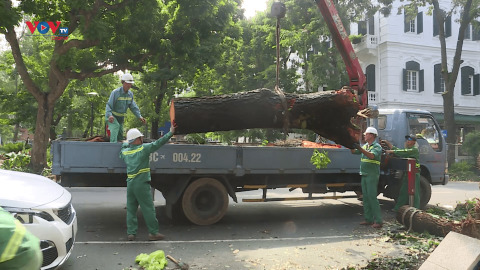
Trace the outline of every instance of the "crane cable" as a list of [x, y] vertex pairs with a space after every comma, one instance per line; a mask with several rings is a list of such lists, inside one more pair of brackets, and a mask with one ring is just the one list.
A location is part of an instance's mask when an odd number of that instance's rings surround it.
[[279, 96], [283, 109], [282, 113], [283, 117], [284, 129], [284, 139], [288, 138], [288, 132], [290, 119], [289, 118], [289, 112], [284, 92], [282, 90], [279, 85], [280, 60], [280, 19], [284, 17], [286, 12], [285, 5], [279, 2], [275, 2], [272, 6], [272, 14], [277, 17], [276, 28], [276, 76], [275, 93]]

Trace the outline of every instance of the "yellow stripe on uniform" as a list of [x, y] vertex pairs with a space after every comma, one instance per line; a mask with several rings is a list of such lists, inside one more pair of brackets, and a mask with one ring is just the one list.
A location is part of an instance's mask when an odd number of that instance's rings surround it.
[[140, 169], [137, 173], [133, 174], [127, 174], [128, 179], [129, 178], [133, 178], [138, 175], [142, 173], [145, 173], [150, 171], [150, 168], [142, 168], [144, 169]]
[[380, 161], [369, 159], [361, 159], [361, 162], [371, 163], [375, 164], [380, 165]]
[[23, 239], [26, 231], [25, 227], [17, 220], [15, 220], [15, 226], [16, 224], [15, 230], [7, 245], [4, 250], [4, 251], [0, 257], [0, 263], [10, 260], [14, 258]]
[[130, 97], [118, 97], [117, 100], [128, 100], [126, 101], [131, 100], [133, 99]]
[[268, 186], [266, 185], [244, 185], [244, 188], [252, 189], [256, 189], [265, 188]]
[[112, 114], [118, 116], [125, 116], [128, 114], [126, 113], [120, 113], [113, 111], [112, 110]]
[[124, 156], [125, 155], [130, 155], [138, 152], [143, 150], [143, 146], [142, 146], [138, 148], [133, 150], [125, 151], [122, 152]]

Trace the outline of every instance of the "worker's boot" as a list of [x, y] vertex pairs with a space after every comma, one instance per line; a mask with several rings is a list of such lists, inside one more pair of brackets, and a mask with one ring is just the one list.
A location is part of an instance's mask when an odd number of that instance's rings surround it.
[[129, 240], [127, 241], [134, 241], [135, 239], [135, 235], [128, 235], [127, 239]]
[[149, 234], [149, 241], [156, 241], [165, 239], [165, 236], [159, 233], [155, 234], [157, 235]]

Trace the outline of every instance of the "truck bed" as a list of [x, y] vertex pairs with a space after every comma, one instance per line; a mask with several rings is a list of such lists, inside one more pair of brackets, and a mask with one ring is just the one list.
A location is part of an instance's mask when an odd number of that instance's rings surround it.
[[[150, 155], [151, 174], [229, 174], [237, 176], [242, 176], [246, 174], [294, 174], [317, 173], [359, 173], [360, 156], [351, 154], [349, 149], [343, 148], [325, 148], [331, 161], [326, 169], [318, 170], [309, 162], [313, 152], [312, 148], [293, 147], [259, 146], [235, 146], [201, 145], [167, 144]], [[126, 165], [119, 157], [121, 143], [82, 142], [74, 141], [53, 141], [51, 151], [53, 157], [52, 174], [59, 175], [66, 173], [103, 173], [126, 174]]]

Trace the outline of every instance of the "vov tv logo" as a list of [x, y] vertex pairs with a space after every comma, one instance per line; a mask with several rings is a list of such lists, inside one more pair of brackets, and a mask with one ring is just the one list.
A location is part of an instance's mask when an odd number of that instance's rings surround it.
[[[26, 35], [33, 36], [51, 36], [52, 41], [53, 40], [67, 40], [69, 32], [67, 27], [61, 28], [60, 26], [61, 22], [60, 21], [52, 22], [53, 21], [43, 22], [45, 21], [39, 22], [37, 21], [33, 22], [27, 21], [26, 23], [31, 33]], [[49, 34], [50, 29], [52, 34]], [[40, 34], [35, 34], [38, 32]]]

